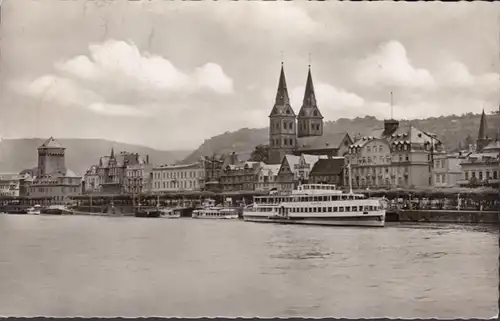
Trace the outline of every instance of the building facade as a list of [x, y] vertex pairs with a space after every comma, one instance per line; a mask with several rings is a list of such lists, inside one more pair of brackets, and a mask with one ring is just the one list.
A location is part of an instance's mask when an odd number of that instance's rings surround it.
[[152, 167], [152, 180], [151, 191], [155, 193], [181, 191], [199, 191], [204, 189], [205, 183], [205, 166], [204, 162], [199, 162], [195, 163], [182, 165], [163, 165]]
[[[328, 155], [333, 156], [342, 155], [348, 151], [348, 146], [353, 143], [347, 133], [343, 133], [325, 136], [323, 126], [323, 117], [317, 104], [311, 72], [310, 66], [309, 66], [303, 102], [297, 117], [290, 103], [286, 82], [283, 64], [282, 64], [276, 96], [274, 105], [269, 116], [269, 154], [268, 159], [270, 164], [280, 164], [285, 155], [295, 154], [299, 157], [301, 153], [320, 155]], [[341, 137], [340, 139], [335, 136]]]
[[236, 165], [229, 164], [224, 167], [220, 177], [222, 189], [223, 192], [240, 191], [255, 191], [256, 185], [258, 184], [260, 171], [264, 163], [260, 162], [243, 162], [245, 163], [234, 164]]
[[205, 169], [205, 189], [209, 191], [217, 191], [221, 190], [220, 177], [225, 159], [224, 155], [218, 157], [215, 154], [209, 157], [207, 155], [204, 159]]
[[84, 193], [87, 194], [96, 193], [100, 192], [101, 188], [100, 183], [100, 178], [99, 174], [98, 167], [97, 165], [93, 165], [85, 172], [84, 177]]
[[[362, 137], [349, 147], [349, 152], [346, 156], [346, 161], [351, 164], [352, 182], [354, 188], [372, 188], [383, 187], [387, 188], [402, 187], [423, 187], [432, 185], [432, 167], [434, 154], [443, 152], [442, 143], [432, 134], [426, 133], [411, 125], [401, 126], [397, 120], [392, 119], [384, 121], [384, 128], [375, 130], [368, 136]], [[349, 177], [345, 171], [344, 178]]]
[[488, 128], [486, 120], [486, 116], [483, 109], [481, 117], [475, 152], [470, 152], [460, 164], [462, 171], [462, 176], [458, 183], [460, 186], [467, 187], [476, 187], [480, 186], [499, 187], [500, 181], [500, 137], [498, 133], [500, 128], [497, 128], [497, 135], [496, 139], [491, 139], [486, 135]]
[[451, 187], [458, 186], [458, 182], [461, 180], [463, 175], [461, 165], [460, 165], [466, 158], [466, 154], [462, 154], [462, 152], [458, 152], [449, 154], [445, 153], [434, 155], [434, 165], [432, 171], [432, 185], [436, 187]]
[[153, 165], [149, 163], [149, 158], [145, 162], [140, 158], [138, 164], [128, 165], [125, 170], [125, 178], [124, 185], [125, 193], [132, 194], [142, 194], [151, 191], [152, 187], [152, 173]]
[[277, 190], [280, 189], [280, 185], [278, 181], [278, 173], [281, 166], [276, 164], [270, 165], [262, 163], [260, 169], [258, 173], [258, 177], [257, 181], [255, 185], [255, 191], [265, 192], [273, 190]]
[[21, 196], [23, 182], [27, 176], [13, 173], [0, 173], [0, 196], [17, 197]]
[[62, 204], [71, 202], [71, 197], [81, 194], [81, 184], [82, 178], [66, 168], [65, 161], [65, 148], [52, 137], [51, 137], [38, 148], [38, 161], [37, 176], [33, 178], [32, 182], [29, 186], [26, 196], [35, 197], [46, 197], [50, 199], [52, 204]]

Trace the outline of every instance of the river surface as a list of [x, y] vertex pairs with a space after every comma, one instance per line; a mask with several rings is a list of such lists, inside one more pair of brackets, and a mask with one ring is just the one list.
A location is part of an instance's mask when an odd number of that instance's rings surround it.
[[405, 317], [488, 318], [498, 314], [498, 232], [492, 227], [469, 227], [453, 225], [389, 225], [384, 228], [316, 227], [250, 223], [239, 221], [225, 221], [182, 219], [154, 219], [129, 217], [41, 216], [0, 214], [0, 316], [171, 316], [194, 317], [200, 316], [323, 317]]

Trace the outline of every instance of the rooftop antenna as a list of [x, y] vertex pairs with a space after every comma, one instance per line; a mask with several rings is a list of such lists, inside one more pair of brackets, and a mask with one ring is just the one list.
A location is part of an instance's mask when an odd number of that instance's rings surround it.
[[280, 51], [280, 55], [281, 63], [283, 66], [283, 62], [284, 58], [283, 59], [284, 54], [283, 51]]
[[308, 65], [310, 69], [311, 66], [311, 54], [309, 51], [308, 58]]
[[391, 90], [390, 95], [390, 99], [391, 115], [391, 121], [393, 118], [393, 93]]

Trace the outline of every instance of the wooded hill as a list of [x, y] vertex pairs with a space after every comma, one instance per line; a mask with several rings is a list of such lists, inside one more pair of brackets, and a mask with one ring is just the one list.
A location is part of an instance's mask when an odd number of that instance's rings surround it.
[[[412, 125], [413, 125], [424, 131], [436, 134], [443, 143], [446, 149], [451, 151], [458, 148], [460, 144], [463, 149], [467, 145], [476, 141], [479, 128], [479, 124], [481, 115], [469, 113], [460, 116], [454, 115], [411, 120]], [[228, 132], [208, 139], [197, 149], [180, 163], [187, 163], [197, 161], [203, 156], [209, 156], [215, 153], [219, 154], [224, 153], [237, 152], [242, 160], [247, 159], [258, 144], [268, 144], [268, 127], [255, 129], [243, 128], [234, 132]], [[374, 127], [383, 127], [383, 121], [371, 116], [365, 116], [367, 117], [351, 119], [341, 118], [335, 121], [329, 121], [325, 122], [324, 131], [326, 136], [340, 132], [348, 132], [352, 139], [357, 135], [368, 135]], [[491, 115], [487, 115], [488, 133], [489, 137], [495, 137], [497, 130], [500, 125], [500, 115], [495, 114]], [[408, 124], [410, 120], [403, 120], [400, 124]]]

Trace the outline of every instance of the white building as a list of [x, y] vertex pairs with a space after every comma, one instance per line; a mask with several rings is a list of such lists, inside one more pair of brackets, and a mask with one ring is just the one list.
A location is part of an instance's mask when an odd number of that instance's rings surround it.
[[203, 162], [182, 165], [163, 165], [157, 166], [152, 169], [152, 181], [151, 192], [157, 192], [182, 191], [198, 191], [204, 189], [205, 177], [205, 168]]
[[142, 161], [137, 164], [132, 165], [128, 165], [125, 171], [125, 181], [124, 179], [125, 192], [128, 193], [135, 194], [146, 193], [151, 190], [151, 179], [153, 166], [148, 163], [149, 159], [148, 162], [142, 162]]
[[461, 164], [466, 158], [467, 154], [460, 152], [455, 153], [447, 154], [444, 153], [434, 155], [434, 164], [432, 171], [432, 185], [436, 187], [451, 187], [458, 186], [458, 182], [462, 179], [463, 174]]
[[20, 196], [21, 186], [23, 180], [31, 176], [24, 174], [26, 175], [12, 173], [0, 173], [0, 196], [16, 197]]

